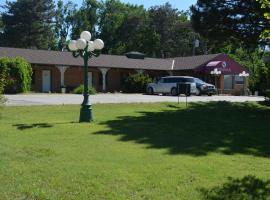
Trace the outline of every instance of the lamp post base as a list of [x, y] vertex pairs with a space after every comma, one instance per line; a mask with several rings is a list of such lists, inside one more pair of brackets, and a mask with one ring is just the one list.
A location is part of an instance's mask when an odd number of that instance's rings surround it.
[[80, 114], [80, 118], [79, 122], [81, 123], [85, 122], [89, 122], [93, 121], [92, 116], [92, 109], [91, 105], [82, 105], [81, 107]]

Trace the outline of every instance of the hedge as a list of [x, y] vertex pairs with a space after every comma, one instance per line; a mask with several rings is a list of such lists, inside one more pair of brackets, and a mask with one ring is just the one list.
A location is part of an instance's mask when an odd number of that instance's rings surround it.
[[[83, 94], [84, 90], [84, 85], [80, 85], [80, 86], [76, 88], [71, 92], [74, 94]], [[96, 89], [94, 87], [90, 87], [89, 90], [89, 94], [93, 95], [97, 93]]]
[[150, 76], [146, 74], [141, 74], [137, 73], [139, 74], [129, 74], [129, 76], [126, 81], [125, 86], [125, 88], [126, 92], [135, 93], [144, 93], [146, 90], [147, 84], [151, 83], [152, 82], [152, 78], [148, 77]]
[[31, 84], [32, 70], [31, 66], [25, 59], [18, 57], [14, 58], [0, 58], [0, 73], [3, 77], [2, 76], [3, 81], [2, 86], [5, 93], [21, 93], [25, 92], [30, 91], [31, 87]]

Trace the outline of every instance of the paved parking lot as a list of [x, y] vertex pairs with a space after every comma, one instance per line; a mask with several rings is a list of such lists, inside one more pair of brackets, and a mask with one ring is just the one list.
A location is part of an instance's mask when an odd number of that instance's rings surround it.
[[[23, 106], [38, 105], [54, 105], [81, 104], [83, 97], [82, 95], [66, 94], [28, 94], [24, 95], [5, 95], [7, 100], [6, 105], [11, 106], [20, 106], [25, 105]], [[91, 95], [90, 99], [93, 104], [102, 103], [140, 103], [161, 102], [177, 102], [179, 97], [167, 96], [150, 95], [134, 94], [98, 94], [96, 95]], [[214, 96], [210, 97], [206, 96], [192, 96], [187, 98], [189, 102], [199, 102], [222, 101], [237, 102], [254, 101], [264, 101], [264, 97], [238, 96]], [[186, 97], [180, 97], [180, 102], [185, 102]]]

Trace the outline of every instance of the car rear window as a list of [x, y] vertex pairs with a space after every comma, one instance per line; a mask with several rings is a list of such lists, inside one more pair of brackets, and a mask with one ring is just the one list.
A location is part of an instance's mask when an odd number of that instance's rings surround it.
[[182, 79], [178, 82], [184, 82], [193, 83], [194, 81], [194, 79], [192, 78], [179, 78]]

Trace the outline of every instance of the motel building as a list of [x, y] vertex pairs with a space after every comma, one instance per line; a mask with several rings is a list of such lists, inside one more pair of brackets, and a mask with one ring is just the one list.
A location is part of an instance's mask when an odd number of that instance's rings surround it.
[[[100, 92], [112, 92], [123, 91], [125, 88], [125, 81], [129, 74], [134, 73], [144, 73], [156, 79], [165, 76], [173, 75], [178, 76], [192, 76], [200, 78], [209, 83], [215, 84], [215, 77], [211, 76], [211, 71], [216, 68], [222, 72], [217, 78], [217, 86], [220, 93], [224, 94], [241, 95], [244, 88], [244, 79], [238, 75], [247, 69], [225, 54], [216, 54], [185, 57], [179, 57], [166, 59], [148, 58], [137, 52], [131, 52], [123, 56], [111, 55], [101, 55], [98, 57], [94, 57], [89, 60], [89, 86], [93, 87]], [[18, 57], [22, 57], [30, 63], [33, 69], [32, 86], [32, 90], [36, 92], [45, 92], [60, 93], [64, 87], [66, 92], [69, 92], [83, 83], [83, 59], [74, 58], [70, 52], [24, 49], [0, 47], [0, 57], [7, 57], [11, 58]]]

